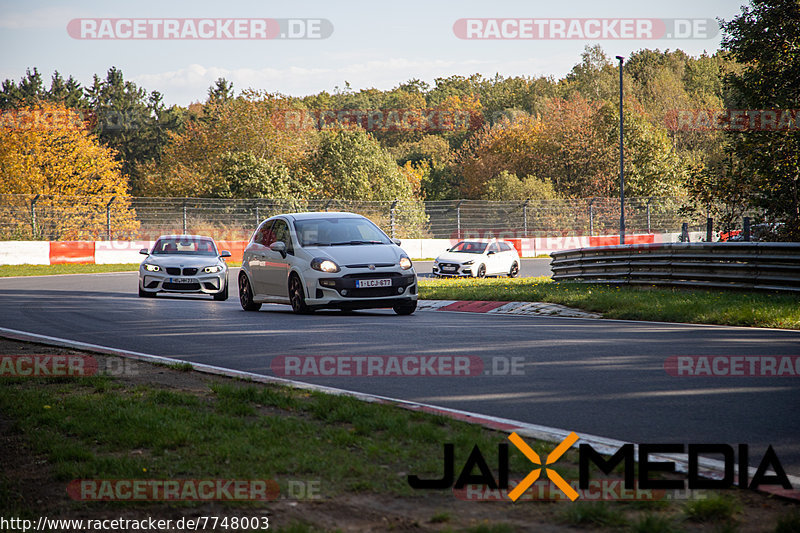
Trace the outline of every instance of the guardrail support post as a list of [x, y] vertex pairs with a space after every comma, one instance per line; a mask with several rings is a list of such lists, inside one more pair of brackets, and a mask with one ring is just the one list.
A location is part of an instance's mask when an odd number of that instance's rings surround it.
[[713, 219], [710, 217], [708, 217], [706, 223], [706, 242], [713, 242]]
[[524, 202], [523, 207], [523, 222], [524, 236], [527, 237], [528, 235], [528, 217], [527, 210], [530, 199], [528, 199]]
[[464, 200], [459, 200], [457, 203], [456, 207], [457, 221], [457, 234], [459, 241], [461, 238], [461, 212], [460, 207], [463, 201]]
[[647, 233], [650, 234], [651, 232], [651, 204], [652, 198], [648, 198], [646, 206], [647, 224]]
[[743, 217], [743, 233], [744, 237], [743, 237], [745, 242], [751, 242], [751, 226], [750, 221], [751, 223], [750, 217]]
[[183, 234], [187, 234], [187, 206], [185, 202], [184, 201], [183, 208], [183, 215], [182, 232]]
[[593, 236], [594, 234], [593, 224], [594, 220], [594, 214], [593, 203], [595, 199], [596, 198], [592, 198], [590, 201], [589, 206], [589, 214], [590, 236]]

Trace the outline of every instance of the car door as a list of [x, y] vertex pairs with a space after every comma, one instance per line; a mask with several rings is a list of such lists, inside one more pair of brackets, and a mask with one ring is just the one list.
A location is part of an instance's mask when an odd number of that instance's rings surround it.
[[253, 241], [248, 248], [245, 258], [249, 270], [253, 293], [256, 295], [263, 295], [267, 294], [266, 273], [265, 267], [267, 259], [266, 253], [269, 251], [268, 245], [274, 242], [274, 234], [272, 231], [273, 220], [264, 221], [254, 234]]
[[510, 272], [511, 266], [515, 260], [514, 250], [509, 243], [505, 242], [498, 243], [500, 251], [498, 255], [500, 273], [507, 274]]
[[486, 271], [487, 275], [493, 275], [499, 273], [502, 266], [502, 254], [499, 253], [500, 249], [497, 243], [493, 242], [488, 245], [486, 259]]
[[288, 224], [286, 220], [280, 218], [275, 220], [271, 229], [273, 236], [273, 242], [283, 242], [285, 246], [285, 254], [280, 252], [266, 248], [265, 252], [265, 256], [264, 274], [266, 295], [274, 297], [283, 297], [288, 298], [288, 273], [290, 260], [294, 255], [294, 250]]

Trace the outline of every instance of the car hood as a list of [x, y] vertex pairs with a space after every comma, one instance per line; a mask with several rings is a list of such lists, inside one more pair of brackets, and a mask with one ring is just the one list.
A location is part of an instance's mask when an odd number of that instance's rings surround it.
[[165, 267], [199, 267], [216, 265], [219, 261], [218, 257], [214, 256], [188, 255], [150, 255], [145, 261], [150, 264], [154, 264]]
[[483, 254], [468, 253], [462, 252], [446, 252], [440, 255], [435, 259], [441, 262], [455, 262], [460, 263], [471, 260], [478, 260], [483, 257]]
[[400, 258], [403, 253], [402, 249], [393, 244], [387, 245], [370, 244], [370, 245], [332, 246], [306, 247], [303, 249], [313, 257], [324, 257], [332, 260], [341, 266], [356, 264], [383, 263], [398, 263]]

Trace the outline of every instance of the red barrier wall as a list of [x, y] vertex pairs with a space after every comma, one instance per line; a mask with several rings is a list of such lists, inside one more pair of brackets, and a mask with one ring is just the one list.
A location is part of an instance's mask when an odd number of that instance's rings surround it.
[[50, 241], [50, 264], [83, 263], [95, 263], [95, 242], [91, 241]]

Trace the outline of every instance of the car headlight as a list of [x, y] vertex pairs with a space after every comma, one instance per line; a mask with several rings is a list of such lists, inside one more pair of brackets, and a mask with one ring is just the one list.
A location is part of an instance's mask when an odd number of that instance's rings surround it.
[[411, 259], [404, 255], [399, 259], [399, 264], [402, 269], [407, 270], [411, 268], [412, 264]]
[[462, 263], [462, 265], [466, 266], [474, 264], [474, 260], [470, 260]]
[[214, 265], [216, 266], [210, 266], [203, 268], [203, 272], [206, 273], [216, 273], [222, 271], [222, 267], [218, 265]]
[[314, 258], [311, 262], [311, 268], [315, 270], [330, 273], [335, 273], [340, 271], [340, 267], [333, 261], [328, 259], [322, 258]]
[[144, 266], [145, 270], [152, 272], [155, 272], [160, 271], [160, 267], [158, 265], [146, 264]]

